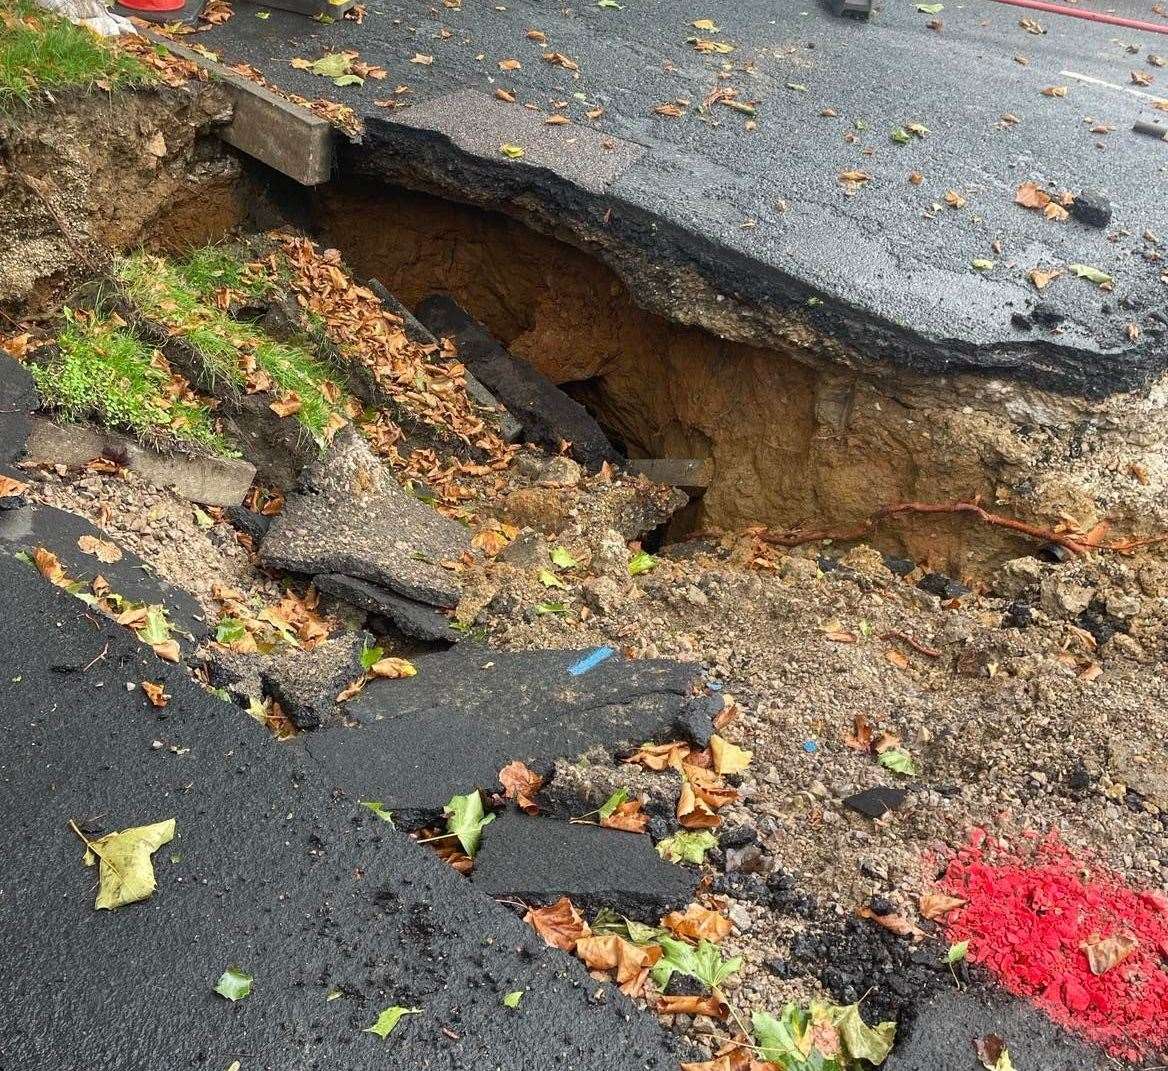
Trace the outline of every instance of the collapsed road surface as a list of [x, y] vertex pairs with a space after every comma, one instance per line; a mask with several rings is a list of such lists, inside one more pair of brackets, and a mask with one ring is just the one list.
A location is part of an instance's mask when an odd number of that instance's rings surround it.
[[[83, 603], [44, 583], [30, 566], [0, 555], [6, 609], [0, 631], [5, 670], [0, 686], [0, 707], [10, 713], [0, 745], [0, 787], [5, 801], [0, 916], [9, 935], [0, 998], [6, 1011], [0, 1046], [6, 1067], [179, 1068], [445, 1068], [673, 1068], [683, 1048], [612, 988], [601, 991], [578, 962], [546, 946], [533, 930], [464, 882], [453, 870], [351, 800], [337, 798], [315, 764], [191, 681], [184, 669], [166, 666], [122, 628], [88, 613]], [[152, 899], [108, 912], [94, 912], [95, 871], [84, 866], [85, 838], [174, 818], [177, 834], [153, 856], [158, 887]], [[253, 977], [250, 996], [229, 1002], [214, 989], [228, 967]], [[387, 1040], [367, 1031], [384, 1008], [413, 1008]], [[148, 703], [140, 682], [160, 682], [171, 697], [164, 710]], [[503, 996], [523, 990], [520, 1007], [504, 1006]]]
[[[1058, 17], [1019, 20], [1018, 10], [997, 6], [888, 4], [869, 22], [835, 18], [822, 0], [806, 4], [587, 4], [561, 10], [527, 0], [504, 5], [371, 1], [362, 19], [316, 22], [276, 9], [258, 19], [248, 3], [200, 39], [228, 63], [245, 62], [279, 88], [310, 98], [327, 95], [351, 105], [365, 126], [359, 142], [342, 152], [342, 168], [509, 213], [588, 249], [616, 268], [642, 306], [742, 341], [815, 350], [830, 336], [837, 359], [860, 370], [888, 363], [925, 372], [985, 371], [1093, 397], [1139, 385], [1165, 366], [1168, 350], [1153, 337], [1129, 337], [1125, 324], [1165, 305], [1155, 230], [1167, 160], [1164, 145], [1131, 130], [1143, 111], [1155, 117], [1161, 74], [1144, 62], [1156, 37]], [[1018, 207], [1014, 189], [1026, 180], [1079, 198], [1070, 222]], [[383, 73], [335, 89], [308, 64], [348, 49]], [[1038, 293], [1027, 276], [1033, 269], [1066, 272], [1071, 263], [1113, 278], [1119, 303], [1086, 279], [1069, 278]]]

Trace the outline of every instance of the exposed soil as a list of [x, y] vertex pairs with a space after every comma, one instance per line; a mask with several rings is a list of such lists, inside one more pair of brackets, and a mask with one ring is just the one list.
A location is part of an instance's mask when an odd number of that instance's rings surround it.
[[[784, 349], [761, 349], [687, 327], [686, 296], [678, 294], [674, 323], [646, 311], [613, 272], [573, 247], [540, 235], [508, 217], [385, 186], [344, 182], [322, 192], [316, 212], [321, 232], [364, 274], [377, 276], [411, 305], [435, 290], [450, 292], [511, 348], [585, 403], [633, 456], [699, 457], [713, 460], [713, 484], [686, 520], [687, 527], [756, 525], [846, 529], [893, 502], [981, 500], [1038, 524], [1058, 524], [1071, 517], [1086, 530], [1106, 515], [1123, 528], [1151, 532], [1167, 521], [1160, 492], [1167, 474], [1159, 392], [1095, 405], [988, 378], [961, 376], [923, 379], [901, 371], [861, 376], [842, 364], [834, 344], [807, 328], [793, 330]], [[936, 564], [954, 575], [976, 574], [1017, 554], [1026, 545], [1011, 535], [931, 518], [883, 522], [868, 536], [878, 547]]]

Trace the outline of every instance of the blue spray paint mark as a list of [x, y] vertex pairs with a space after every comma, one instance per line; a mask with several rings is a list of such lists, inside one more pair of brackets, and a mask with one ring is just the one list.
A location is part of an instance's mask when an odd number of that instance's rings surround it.
[[570, 667], [568, 671], [572, 676], [579, 676], [588, 672], [615, 654], [615, 650], [607, 646], [602, 646], [594, 650]]

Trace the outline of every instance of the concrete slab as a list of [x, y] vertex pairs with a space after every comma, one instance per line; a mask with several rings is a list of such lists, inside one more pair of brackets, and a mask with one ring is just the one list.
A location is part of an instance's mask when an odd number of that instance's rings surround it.
[[117, 456], [124, 466], [158, 487], [168, 488], [190, 501], [213, 506], [238, 506], [243, 500], [256, 474], [255, 467], [245, 461], [206, 455], [163, 454], [107, 429], [85, 424], [60, 424], [41, 418], [33, 418], [27, 445], [27, 456], [30, 461], [45, 464], [62, 464], [69, 467], [82, 466], [98, 456]]
[[[1096, 397], [1139, 384], [1168, 365], [1162, 322], [1148, 316], [1164, 306], [1161, 256], [1142, 234], [1159, 230], [1163, 145], [1130, 129], [1150, 101], [1131, 92], [1129, 70], [1159, 46], [1157, 37], [1055, 16], [1042, 17], [1043, 35], [1024, 32], [1017, 10], [1000, 5], [947, 6], [939, 19], [910, 4], [887, 4], [868, 22], [835, 17], [828, 4], [781, 5], [755, 0], [696, 13], [682, 0], [604, 8], [589, 4], [552, 9], [536, 0], [438, 7], [422, 1], [370, 0], [364, 21], [310, 26], [276, 11], [270, 20], [234, 19], [203, 36], [209, 47], [257, 66], [275, 84], [310, 97], [322, 91], [321, 79], [289, 68], [290, 59], [352, 48], [408, 86], [407, 107], [386, 110], [384, 82], [338, 91], [366, 122], [363, 143], [343, 150], [344, 168], [514, 214], [603, 258], [626, 279], [637, 302], [664, 315], [751, 342], [792, 344], [808, 326], [841, 340], [840, 360], [860, 370], [894, 365], [934, 375], [973, 370]], [[1014, 190], [1027, 179], [1054, 189], [1107, 190], [1115, 213], [1108, 230], [1051, 221], [1014, 203]], [[1090, 264], [1114, 276], [1114, 294], [1067, 274], [1039, 295], [1027, 278], [1030, 268]], [[1039, 297], [1065, 319], [1056, 332], [1026, 322]], [[731, 89], [758, 114], [702, 102], [716, 89]], [[929, 132], [898, 145], [890, 135], [918, 123]], [[1135, 318], [1154, 331], [1130, 342], [1123, 329]], [[522, 159], [505, 158], [498, 146], [528, 140]], [[838, 178], [851, 169], [871, 176], [851, 191]], [[682, 118], [662, 116], [656, 106], [680, 100]], [[696, 15], [715, 20], [719, 33], [695, 30]], [[551, 111], [569, 116], [570, 125], [542, 127]], [[949, 189], [966, 199], [960, 210], [944, 203]], [[515, 95], [515, 105], [492, 99], [497, 87]], [[567, 57], [575, 68], [542, 59], [544, 52]], [[1043, 95], [1044, 87], [1067, 85], [1066, 97]], [[989, 272], [972, 269], [977, 258], [996, 262]]]
[[[244, 713], [196, 687], [182, 667], [167, 667], [116, 626], [87, 620], [82, 604], [42, 582], [22, 564], [0, 557], [6, 612], [0, 618], [0, 710], [8, 712], [0, 738], [0, 851], [5, 861], [0, 926], [22, 936], [0, 952], [0, 1006], [21, 1011], [4, 1022], [4, 1062], [31, 1071], [54, 1071], [65, 1067], [370, 1069], [564, 1068], [573, 1071], [672, 1071], [678, 1059], [693, 1059], [646, 1014], [609, 987], [602, 1002], [582, 963], [546, 946], [532, 930], [433, 856], [351, 801], [336, 799], [302, 751], [277, 743]], [[70, 820], [90, 836], [170, 817], [178, 835], [152, 857], [158, 888], [150, 899], [109, 912], [94, 909], [94, 876]], [[212, 991], [220, 973], [231, 964], [254, 975], [251, 995], [232, 1004]], [[393, 1004], [418, 1008], [385, 1041], [364, 1030]], [[126, 682], [161, 681], [173, 698], [160, 712]], [[90, 662], [109, 644], [108, 653], [85, 673], [62, 677], [49, 667], [65, 657]], [[518, 1010], [501, 1005], [506, 992], [526, 991]]]
[[422, 824], [440, 812], [452, 796], [474, 790], [501, 791], [496, 774], [516, 758], [543, 775], [549, 775], [557, 758], [573, 759], [598, 746], [609, 752], [648, 740], [701, 735], [701, 726], [692, 724], [697, 714], [704, 716], [707, 732], [710, 718], [692, 694], [699, 681], [694, 666], [666, 660], [628, 660], [613, 656], [581, 676], [569, 673], [587, 651], [497, 651], [465, 644], [448, 651], [416, 659], [417, 675], [410, 679], [371, 682], [362, 693], [346, 704], [348, 715], [359, 723], [353, 728], [338, 726], [312, 735], [303, 745], [342, 791], [357, 799], [379, 799], [408, 827]]
[[656, 925], [666, 913], [691, 902], [700, 872], [662, 860], [648, 835], [531, 816], [510, 809], [497, 817], [485, 830], [471, 879], [476, 888], [489, 895], [534, 904], [552, 903], [564, 895], [589, 915], [605, 906], [636, 920]]
[[303, 574], [339, 574], [364, 579], [429, 605], [451, 607], [458, 603], [459, 589], [454, 572], [438, 563], [457, 560], [471, 549], [467, 530], [411, 496], [401, 488], [357, 433], [348, 427], [340, 432], [324, 457], [301, 473], [300, 492], [288, 495], [284, 510], [275, 518], [258, 551], [265, 565]]
[[451, 338], [457, 346], [458, 356], [522, 425], [525, 440], [544, 446], [555, 455], [564, 441], [570, 442], [570, 455], [593, 471], [605, 462], [618, 463], [620, 459], [601, 427], [582, 406], [529, 364], [512, 356], [485, 328], [447, 295], [434, 295], [423, 301], [416, 311], [417, 318], [436, 336]]

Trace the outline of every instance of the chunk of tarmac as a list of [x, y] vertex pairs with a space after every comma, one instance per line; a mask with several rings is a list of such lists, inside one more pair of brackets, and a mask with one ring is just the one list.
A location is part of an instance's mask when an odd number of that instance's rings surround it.
[[542, 775], [549, 774], [557, 758], [575, 758], [598, 746], [611, 753], [626, 746], [683, 735], [692, 720], [698, 678], [692, 665], [666, 660], [628, 660], [614, 655], [578, 676], [571, 673], [586, 651], [497, 651], [466, 644], [415, 660], [417, 675], [409, 679], [373, 681], [345, 707], [355, 726], [331, 728], [308, 737], [303, 744], [343, 791], [358, 799], [378, 799], [408, 827], [422, 824], [440, 813], [452, 796], [476, 790], [499, 791], [498, 771], [518, 759]]
[[510, 809], [486, 827], [471, 879], [475, 886], [491, 896], [537, 904], [552, 903], [565, 895], [588, 914], [606, 906], [630, 918], [656, 926], [667, 912], [691, 902], [699, 876], [697, 871], [662, 860], [648, 835], [525, 815]]
[[434, 295], [425, 299], [417, 309], [417, 317], [435, 336], [452, 338], [457, 346], [458, 357], [520, 423], [527, 441], [537, 443], [556, 453], [564, 441], [569, 442], [572, 456], [590, 470], [597, 470], [603, 462], [618, 463], [621, 459], [599, 425], [583, 407], [532, 366], [514, 357], [477, 321], [447, 295]]
[[402, 597], [382, 587], [356, 578], [333, 574], [317, 575], [313, 580], [317, 589], [359, 608], [388, 618], [404, 636], [428, 642], [455, 643], [464, 638], [465, 633], [454, 628], [450, 618], [435, 607]]
[[[5, 861], [0, 921], [9, 935], [0, 970], [4, 1064], [30, 1071], [70, 1068], [273, 1068], [324, 1071], [398, 1068], [449, 1071], [551, 1067], [586, 1071], [675, 1071], [677, 1059], [696, 1059], [612, 987], [595, 1001], [598, 984], [577, 960], [546, 946], [533, 931], [438, 860], [353, 801], [338, 800], [301, 750], [278, 744], [241, 711], [198, 688], [181, 668], [164, 664], [117, 626], [87, 619], [84, 605], [9, 558], [0, 558], [6, 612], [0, 619], [0, 709], [10, 713], [0, 740], [0, 851]], [[82, 865], [85, 848], [69, 822], [88, 836], [174, 818], [178, 835], [152, 856], [158, 888], [149, 899], [108, 912], [95, 910], [95, 871]], [[250, 995], [232, 1004], [212, 990], [228, 965], [254, 976]], [[393, 1004], [416, 1009], [384, 1040], [366, 1030]], [[151, 708], [135, 682], [160, 681], [172, 697], [164, 710]], [[62, 679], [47, 664], [64, 656], [93, 664], [87, 672]], [[520, 1008], [505, 1008], [502, 997], [523, 989]]]
[[[121, 548], [121, 558], [115, 562], [104, 562], [80, 549], [79, 540], [83, 537], [92, 537], [107, 543], [115, 542], [103, 531], [84, 518], [52, 506], [29, 504], [18, 510], [0, 511], [0, 556], [31, 555], [40, 547], [55, 554], [69, 580], [82, 582], [86, 587], [98, 574], [107, 581], [110, 591], [132, 603], [163, 606], [169, 623], [183, 636], [197, 641], [208, 635], [210, 630], [201, 607], [191, 595], [154, 576], [145, 562], [127, 549]], [[36, 572], [31, 564], [18, 562], [19, 567]]]
[[23, 457], [31, 427], [30, 415], [39, 407], [40, 402], [32, 376], [20, 363], [0, 352], [0, 471]]
[[973, 988], [961, 991], [936, 991], [917, 1006], [910, 1028], [899, 1036], [897, 1045], [883, 1067], [883, 1071], [968, 1071], [981, 1066], [975, 1051], [975, 1041], [995, 1033], [1007, 1044], [1013, 1067], [1035, 1071], [1097, 1071], [1118, 1065], [1098, 1050], [1065, 1031], [1028, 1003], [1006, 995]]
[[451, 571], [440, 565], [471, 550], [467, 530], [407, 493], [351, 427], [340, 431], [325, 456], [302, 472], [298, 492], [288, 496], [283, 511], [275, 518], [258, 551], [265, 565], [303, 574], [340, 574], [370, 581], [416, 601], [449, 608], [457, 604], [460, 591]]

